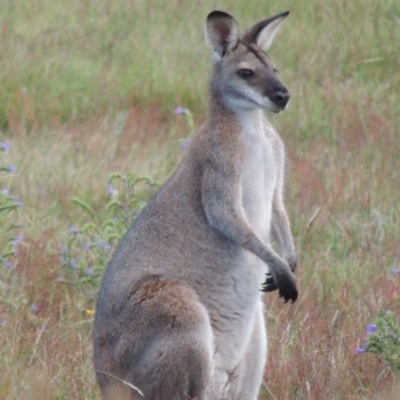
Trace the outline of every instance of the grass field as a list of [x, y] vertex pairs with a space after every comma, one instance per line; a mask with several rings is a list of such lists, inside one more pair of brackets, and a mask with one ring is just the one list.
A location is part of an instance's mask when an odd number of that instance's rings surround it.
[[275, 292], [266, 296], [269, 343], [269, 356], [261, 399], [286, 400], [394, 400], [399, 399], [400, 377], [390, 371], [377, 379], [385, 365], [378, 355], [353, 353], [365, 339], [365, 329], [380, 309], [391, 310], [400, 320], [400, 275], [390, 271], [400, 266], [400, 2], [395, 0], [331, 0], [211, 1], [113, 0], [1, 0], [0, 27], [0, 141], [10, 143], [10, 150], [0, 153], [0, 165], [14, 165], [16, 172], [0, 172], [0, 190], [6, 189], [24, 204], [1, 221], [3, 232], [0, 244], [6, 247], [8, 223], [20, 223], [12, 240], [18, 254], [9, 257], [0, 270], [0, 400], [99, 399], [91, 361], [92, 296], [60, 281], [62, 273], [61, 251], [70, 236], [69, 228], [89, 221], [86, 213], [70, 200], [75, 195], [91, 205], [100, 222], [104, 217], [104, 205], [109, 199], [106, 182], [109, 173], [132, 171], [161, 183], [173, 172], [184, 154], [178, 142], [188, 134], [185, 119], [172, 113], [178, 105], [192, 109], [197, 127], [207, 115], [207, 80], [211, 61], [202, 35], [205, 16], [214, 8], [233, 13], [243, 30], [258, 20], [288, 9], [292, 11], [269, 53], [280, 69], [280, 78], [292, 95], [288, 111], [270, 117], [286, 143], [288, 155], [286, 201], [301, 262], [297, 275], [301, 297], [294, 305], [282, 305]]

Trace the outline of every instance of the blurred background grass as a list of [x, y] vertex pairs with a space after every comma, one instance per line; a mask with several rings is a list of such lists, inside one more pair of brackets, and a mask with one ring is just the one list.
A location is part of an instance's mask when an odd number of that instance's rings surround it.
[[[183, 155], [177, 141], [187, 135], [185, 121], [172, 113], [176, 106], [190, 107], [198, 126], [207, 114], [207, 84], [211, 58], [203, 37], [204, 19], [212, 9], [222, 9], [234, 15], [243, 30], [259, 20], [287, 9], [292, 11], [269, 53], [281, 72], [279, 77], [292, 94], [289, 110], [270, 117], [286, 142], [288, 157], [286, 200], [302, 265], [298, 273], [301, 297], [292, 308], [277, 303], [275, 294], [268, 295], [270, 350], [263, 399], [396, 399], [390, 391], [397, 379], [390, 375], [378, 381], [376, 377], [383, 367], [374, 356], [353, 356], [353, 349], [362, 341], [365, 326], [379, 308], [388, 308], [400, 315], [400, 280], [389, 271], [400, 264], [400, 110], [400, 2], [396, 0], [317, 1], [272, 0], [267, 2], [230, 1], [92, 0], [0, 0], [0, 136], [12, 145], [3, 162], [17, 165], [17, 173], [1, 175], [1, 184], [20, 197], [24, 204], [18, 215], [24, 227], [15, 269], [1, 272], [0, 299], [0, 346], [0, 399], [33, 399], [37, 399], [98, 398], [91, 366], [90, 318], [82, 308], [83, 300], [75, 292], [56, 282], [60, 267], [60, 251], [69, 226], [85, 218], [69, 201], [75, 195], [91, 203], [98, 212], [108, 195], [105, 183], [109, 172], [128, 171], [149, 175], [161, 183], [175, 169]], [[31, 303], [38, 306], [37, 312], [30, 309]]]
[[[206, 84], [209, 61], [208, 51], [204, 43], [202, 27], [208, 11], [215, 8], [227, 10], [236, 16], [242, 26], [247, 27], [259, 16], [270, 15], [289, 8], [292, 13], [279, 44], [271, 52], [277, 54], [288, 85], [299, 90], [298, 103], [305, 96], [324, 109], [327, 101], [323, 99], [320, 89], [328, 79], [335, 82], [334, 86], [351, 83], [359, 89], [369, 90], [374, 97], [385, 96], [385, 102], [393, 105], [399, 80], [398, 21], [400, 10], [399, 2], [388, 0], [380, 1], [348, 2], [333, 0], [328, 2], [310, 1], [253, 2], [235, 1], [140, 1], [48, 1], [2, 0], [0, 59], [0, 83], [2, 88], [0, 100], [0, 126], [8, 129], [16, 118], [27, 129], [75, 120], [82, 121], [91, 116], [95, 116], [140, 104], [155, 104], [165, 111], [170, 109], [172, 103], [184, 104], [196, 113], [204, 113], [206, 106]], [[319, 108], [313, 107], [314, 120], [320, 121]]]

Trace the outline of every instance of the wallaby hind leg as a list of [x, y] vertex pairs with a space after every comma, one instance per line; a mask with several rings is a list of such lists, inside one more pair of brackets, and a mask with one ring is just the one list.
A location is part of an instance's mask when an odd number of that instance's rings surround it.
[[[117, 400], [115, 391], [118, 390], [121, 400], [143, 399], [148, 400], [205, 400], [210, 387], [213, 350], [213, 343], [211, 327], [207, 311], [199, 301], [194, 290], [177, 281], [168, 279], [155, 275], [149, 275], [135, 283], [124, 305], [118, 310], [117, 306], [113, 308], [113, 318], [116, 323], [96, 327], [97, 333], [94, 337], [94, 355], [97, 378], [105, 400]], [[127, 383], [136, 387], [142, 392], [143, 396], [139, 395], [137, 390], [128, 387]]]

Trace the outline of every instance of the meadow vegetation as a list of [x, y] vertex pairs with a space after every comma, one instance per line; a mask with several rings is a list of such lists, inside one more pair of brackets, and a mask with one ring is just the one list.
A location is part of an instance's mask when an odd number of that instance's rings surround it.
[[393, 356], [398, 358], [400, 342], [392, 342], [390, 353], [368, 352], [380, 344], [369, 336], [386, 330], [380, 310], [390, 310], [395, 322], [400, 320], [400, 56], [400, 2], [395, 0], [328, 0], [212, 1], [112, 0], [1, 0], [0, 27], [0, 168], [0, 287], [0, 400], [99, 399], [91, 362], [91, 327], [94, 310], [93, 300], [101, 273], [121, 234], [151, 193], [155, 182], [161, 183], [172, 173], [185, 153], [178, 144], [189, 134], [185, 119], [173, 112], [177, 106], [191, 109], [197, 127], [207, 114], [207, 79], [211, 61], [202, 35], [205, 17], [212, 9], [222, 9], [234, 15], [243, 29], [258, 20], [287, 9], [292, 11], [269, 54], [281, 71], [279, 77], [292, 94], [289, 110], [270, 117], [285, 141], [288, 155], [286, 201], [301, 262], [297, 274], [301, 296], [294, 305], [284, 305], [274, 292], [265, 296], [270, 350], [261, 399], [286, 400], [396, 400], [400, 391], [400, 379]]

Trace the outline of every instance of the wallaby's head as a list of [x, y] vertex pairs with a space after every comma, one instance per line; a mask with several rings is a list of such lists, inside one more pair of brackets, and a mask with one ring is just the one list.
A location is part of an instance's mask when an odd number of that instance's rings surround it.
[[289, 12], [284, 12], [268, 19], [259, 22], [243, 34], [239, 35], [238, 25], [235, 19], [227, 13], [220, 11], [213, 11], [207, 17], [205, 29], [207, 43], [212, 51], [214, 69], [211, 78], [211, 84], [219, 93], [227, 104], [234, 109], [249, 108], [261, 108], [276, 112], [284, 110], [289, 100], [289, 93], [276, 76], [277, 70], [275, 66], [268, 58], [265, 53], [269, 48], [279, 28]]

